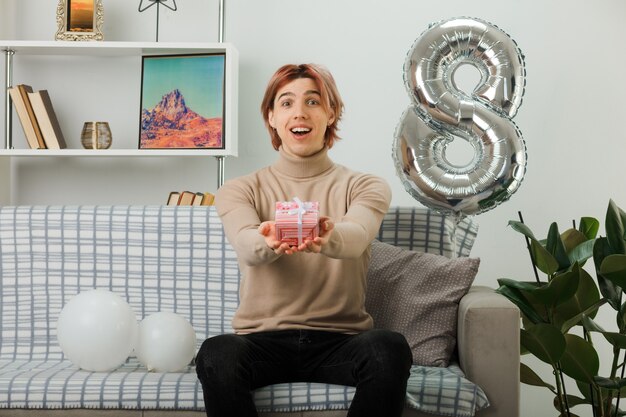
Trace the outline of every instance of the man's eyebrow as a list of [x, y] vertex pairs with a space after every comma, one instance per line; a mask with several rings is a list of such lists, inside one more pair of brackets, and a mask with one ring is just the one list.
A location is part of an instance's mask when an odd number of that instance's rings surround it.
[[[294, 96], [296, 95], [292, 92], [288, 91], [279, 95], [276, 99], [276, 100], [280, 100], [283, 96]], [[315, 90], [307, 90], [305, 93], [305, 95], [315, 94], [319, 96], [321, 96], [321, 94], [319, 91]]]
[[275, 99], [278, 100], [285, 96], [295, 96], [295, 94], [291, 92], [285, 92], [281, 94]]

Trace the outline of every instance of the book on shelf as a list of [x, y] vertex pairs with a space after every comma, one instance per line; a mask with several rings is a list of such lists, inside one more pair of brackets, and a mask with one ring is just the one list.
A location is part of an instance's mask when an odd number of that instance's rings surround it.
[[35, 92], [29, 92], [28, 97], [30, 101], [41, 130], [46, 147], [50, 149], [62, 149], [66, 148], [66, 143], [50, 98], [49, 94], [47, 90], [40, 90]]
[[25, 134], [26, 139], [28, 146], [32, 149], [44, 149], [46, 146], [37, 120], [29, 98], [28, 93], [33, 91], [31, 86], [21, 84], [14, 87], [9, 88], [9, 94], [14, 105], [17, 114]]
[[38, 121], [31, 102], [30, 99], [29, 94], [33, 92], [33, 90], [31, 86], [23, 84], [19, 84], [16, 86], [23, 100], [30, 119], [32, 125], [36, 135], [39, 149], [45, 149], [46, 147], [45, 141]]
[[196, 192], [194, 197], [191, 203], [192, 206], [200, 206], [204, 197], [204, 193], [198, 192]]
[[187, 205], [192, 205], [193, 200], [195, 199], [196, 195], [194, 192], [188, 191], [182, 191], [178, 202], [178, 205], [189, 206]]
[[184, 191], [180, 192], [176, 191], [173, 191], [168, 194], [167, 205], [170, 206], [180, 205], [187, 206], [209, 206], [213, 205], [214, 201], [214, 194], [207, 192], [198, 192]]
[[211, 206], [213, 205], [215, 196], [212, 193], [206, 192], [201, 194], [203, 194], [203, 197], [200, 205], [207, 206]]
[[180, 197], [180, 193], [178, 192], [173, 191], [172, 193], [171, 191], [168, 197], [167, 204], [169, 206], [173, 206], [178, 205], [178, 202]]

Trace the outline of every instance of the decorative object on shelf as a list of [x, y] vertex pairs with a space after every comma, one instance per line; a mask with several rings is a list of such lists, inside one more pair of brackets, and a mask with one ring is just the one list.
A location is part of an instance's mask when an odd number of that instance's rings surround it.
[[86, 149], [107, 149], [111, 146], [112, 136], [108, 122], [85, 122], [81, 134], [81, 140], [82, 146]]
[[224, 136], [225, 53], [211, 53], [209, 54], [149, 56], [143, 56], [142, 65], [141, 105], [139, 149], [225, 149], [225, 141], [230, 139]]
[[[169, 0], [141, 0], [138, 9], [139, 12], [143, 12], [151, 7], [155, 5], [157, 6], [156, 11], [157, 9], [156, 16], [156, 42], [160, 41], [159, 40], [159, 8], [161, 4], [169, 9], [173, 11], [177, 11], [176, 1], [172, 0], [173, 5], [171, 6], [166, 3]], [[146, 5], [143, 4], [146, 3]]]
[[[397, 173], [409, 194], [429, 208], [461, 217], [485, 212], [507, 200], [520, 186], [526, 171], [526, 148], [520, 132], [512, 120], [521, 104], [525, 86], [525, 73], [523, 56], [513, 39], [498, 27], [479, 19], [463, 17], [448, 19], [432, 25], [417, 39], [407, 55], [404, 66], [404, 82], [412, 103], [404, 113], [396, 129], [393, 153]], [[455, 72], [466, 64], [477, 69], [481, 76], [478, 85], [472, 92], [461, 91], [455, 81]], [[460, 138], [473, 147], [473, 155], [468, 163], [451, 163], [448, 145]]]
[[91, 40], [100, 41], [104, 39], [102, 30], [104, 19], [104, 14], [102, 0], [59, 0], [57, 7], [57, 31], [55, 36], [55, 40], [77, 41], [87, 41]]

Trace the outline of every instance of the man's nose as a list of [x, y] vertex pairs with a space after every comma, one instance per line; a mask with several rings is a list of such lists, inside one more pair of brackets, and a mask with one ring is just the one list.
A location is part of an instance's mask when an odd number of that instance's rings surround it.
[[294, 104], [293, 108], [294, 112], [293, 114], [294, 118], [307, 118], [308, 116], [307, 110], [305, 104], [303, 103], [299, 103], [301, 104]]

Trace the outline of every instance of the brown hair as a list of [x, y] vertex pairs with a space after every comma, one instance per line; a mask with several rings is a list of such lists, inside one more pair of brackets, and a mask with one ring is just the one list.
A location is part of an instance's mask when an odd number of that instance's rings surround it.
[[342, 115], [344, 106], [335, 83], [334, 79], [328, 70], [321, 66], [314, 64], [301, 64], [299, 65], [289, 64], [283, 66], [276, 71], [268, 83], [261, 106], [262, 115], [267, 129], [270, 134], [273, 147], [278, 150], [282, 142], [275, 129], [273, 129], [269, 123], [269, 113], [273, 110], [275, 97], [279, 90], [287, 84], [297, 79], [304, 78], [310, 78], [315, 82], [320, 90], [322, 105], [326, 112], [334, 115], [334, 120], [328, 127], [325, 133], [325, 145], [330, 149], [333, 145], [335, 140], [340, 139], [337, 133], [338, 129], [337, 125]]

